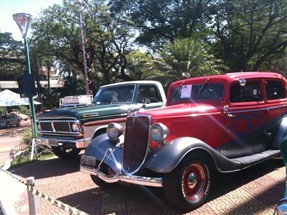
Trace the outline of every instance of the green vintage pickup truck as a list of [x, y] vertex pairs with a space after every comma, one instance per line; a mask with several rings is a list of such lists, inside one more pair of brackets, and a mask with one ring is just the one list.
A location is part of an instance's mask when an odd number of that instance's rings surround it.
[[166, 98], [164, 90], [161, 84], [156, 81], [132, 81], [130, 82], [124, 82], [107, 85], [100, 87], [93, 100], [92, 104], [72, 107], [67, 107], [56, 109], [50, 112], [44, 113], [37, 117], [38, 136], [37, 141], [44, 141], [51, 147], [54, 154], [61, 158], [66, 159], [75, 157], [79, 154], [81, 150], [86, 148], [90, 141], [99, 135], [105, 133], [107, 125], [111, 122], [116, 122], [125, 126], [126, 118], [130, 113], [142, 109], [158, 108], [166, 105]]

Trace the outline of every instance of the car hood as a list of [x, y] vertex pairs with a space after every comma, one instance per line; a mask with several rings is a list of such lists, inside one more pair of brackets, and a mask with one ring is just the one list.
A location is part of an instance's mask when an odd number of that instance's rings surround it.
[[138, 111], [137, 114], [143, 114], [148, 115], [154, 120], [162, 118], [174, 117], [181, 116], [179, 117], [189, 116], [193, 116], [211, 114], [217, 113], [221, 111], [223, 111], [222, 110], [221, 106], [217, 106], [209, 104], [195, 104], [189, 103], [187, 104], [182, 104], [174, 105], [156, 109], [144, 111]]
[[134, 104], [113, 104], [109, 105], [93, 105], [89, 106], [73, 107], [56, 109], [52, 111], [39, 115], [38, 119], [62, 118], [76, 118], [80, 120], [82, 119], [97, 118], [101, 118], [105, 117], [106, 118], [110, 116], [126, 116], [129, 111], [133, 111], [137, 110], [142, 107], [142, 105]]

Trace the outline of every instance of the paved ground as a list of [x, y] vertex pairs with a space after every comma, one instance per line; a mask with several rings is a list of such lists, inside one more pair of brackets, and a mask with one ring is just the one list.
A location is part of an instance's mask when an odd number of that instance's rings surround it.
[[[29, 214], [26, 186], [18, 180], [24, 179], [31, 176], [35, 176], [35, 187], [38, 191], [89, 214], [197, 214], [220, 215], [225, 214], [240, 214], [245, 215], [249, 214], [272, 215], [279, 200], [283, 197], [285, 182], [285, 167], [281, 160], [276, 160], [268, 161], [241, 172], [229, 174], [218, 175], [214, 181], [212, 192], [210, 197], [206, 203], [200, 208], [191, 212], [181, 211], [174, 208], [167, 204], [161, 189], [154, 188], [150, 189], [144, 187], [132, 186], [120, 186], [114, 189], [108, 190], [104, 190], [96, 186], [87, 174], [79, 172], [79, 157], [74, 160], [62, 160], [57, 158], [53, 158], [49, 160], [36, 162], [8, 171], [14, 174], [13, 177], [5, 172], [0, 173], [6, 175], [5, 194], [6, 196], [16, 195], [9, 187], [15, 184], [20, 187], [16, 197], [14, 197], [13, 208], [17, 214], [24, 215]], [[71, 214], [54, 205], [43, 198], [36, 197], [36, 201], [38, 214]], [[22, 177], [16, 181], [15, 176]]]
[[[66, 161], [55, 158], [50, 160], [33, 163], [13, 170], [13, 174], [26, 178], [30, 176], [34, 176], [36, 180], [36, 189], [46, 194], [80, 210], [90, 214], [180, 214], [187, 213], [175, 209], [169, 206], [164, 200], [164, 196], [160, 189], [149, 189], [142, 187], [131, 187], [121, 186], [112, 190], [104, 190], [95, 186], [87, 174], [79, 172], [79, 159], [71, 161]], [[249, 214], [273, 214], [274, 210], [280, 198], [282, 198], [284, 189], [285, 169], [278, 161], [269, 161], [240, 173], [221, 175], [216, 178], [211, 197], [207, 203], [196, 211], [190, 212], [190, 214]], [[38, 211], [39, 214], [70, 214], [57, 207], [52, 205], [47, 201], [41, 198], [36, 198]], [[18, 214], [28, 214], [27, 192], [24, 192], [14, 206]]]
[[31, 121], [29, 120], [25, 121], [21, 121], [21, 126], [19, 127], [13, 127], [9, 129], [0, 129], [0, 168], [6, 160], [10, 158], [10, 155], [11, 149], [16, 148], [20, 148], [18, 147], [21, 141], [21, 135], [24, 129], [31, 126]]

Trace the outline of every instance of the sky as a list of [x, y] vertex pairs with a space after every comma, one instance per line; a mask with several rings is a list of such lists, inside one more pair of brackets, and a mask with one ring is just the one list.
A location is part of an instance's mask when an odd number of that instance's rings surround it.
[[31, 14], [33, 18], [37, 18], [37, 17], [41, 11], [55, 4], [61, 4], [63, 0], [0, 0], [0, 29], [1, 33], [8, 32], [12, 33], [12, 37], [16, 40], [21, 41], [23, 40], [21, 32], [16, 23], [13, 19], [12, 15], [16, 13], [26, 13]]

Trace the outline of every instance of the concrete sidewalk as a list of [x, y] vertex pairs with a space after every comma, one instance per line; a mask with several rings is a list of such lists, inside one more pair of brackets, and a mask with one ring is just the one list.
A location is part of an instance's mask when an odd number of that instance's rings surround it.
[[7, 172], [3, 172], [6, 170], [1, 170], [0, 173], [0, 204], [2, 211], [3, 215], [14, 215], [18, 214], [15, 209], [14, 204], [14, 203], [18, 201], [23, 194], [23, 193], [27, 192], [27, 189], [25, 185], [17, 180], [17, 176], [13, 176], [9, 175]]
[[22, 132], [24, 128], [30, 125], [30, 119], [22, 123], [21, 127], [15, 127], [8, 129], [1, 129], [0, 134], [0, 169], [1, 167], [0, 174], [0, 215], [4, 214], [5, 215], [13, 215], [17, 214], [13, 205], [20, 197], [24, 192], [28, 192], [26, 190], [26, 186], [17, 180], [18, 176], [14, 175], [9, 172], [5, 171], [10, 168], [12, 160], [11, 159], [11, 150], [14, 148], [18, 148], [21, 142], [21, 138]]

